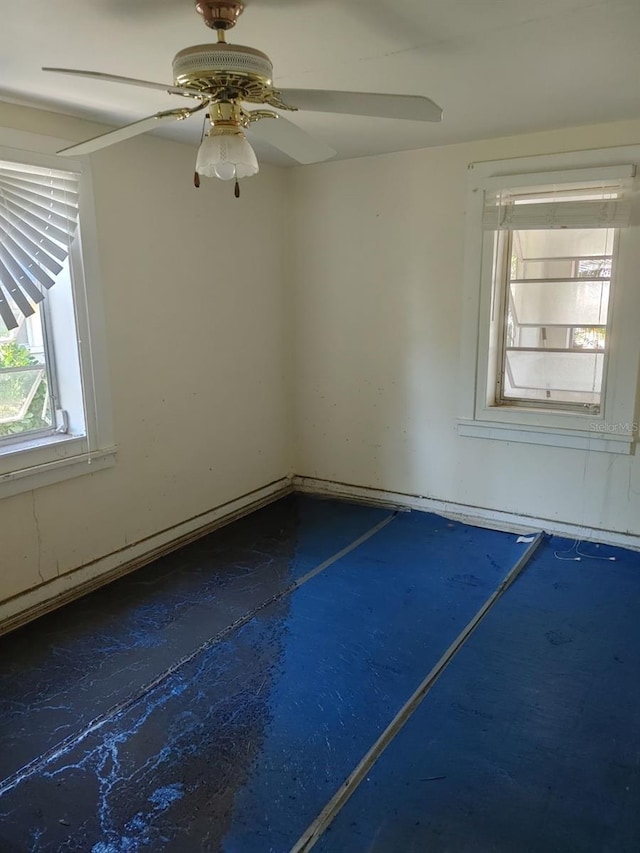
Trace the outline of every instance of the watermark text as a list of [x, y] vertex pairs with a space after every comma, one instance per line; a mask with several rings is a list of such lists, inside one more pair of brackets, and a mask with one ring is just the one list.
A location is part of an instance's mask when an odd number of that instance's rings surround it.
[[589, 422], [589, 430], [595, 432], [604, 433], [621, 434], [626, 435], [639, 433], [640, 428], [640, 422], [619, 422], [615, 423], [603, 422]]

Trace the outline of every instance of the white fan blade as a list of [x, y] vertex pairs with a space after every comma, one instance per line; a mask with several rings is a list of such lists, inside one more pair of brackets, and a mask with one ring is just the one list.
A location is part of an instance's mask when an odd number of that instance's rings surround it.
[[283, 117], [279, 116], [278, 118], [264, 118], [254, 122], [247, 128], [248, 132], [260, 138], [286, 154], [301, 164], [308, 164], [326, 160], [335, 155], [336, 151], [325, 143], [311, 136], [299, 127]]
[[92, 71], [47, 67], [43, 67], [42, 71], [85, 77], [104, 81], [120, 83], [147, 88], [157, 89], [172, 94], [191, 95], [200, 96], [202, 93], [195, 89], [159, 83], [132, 78]]
[[422, 96], [333, 91], [325, 90], [279, 89], [285, 104], [304, 110], [419, 121], [440, 121], [442, 117], [442, 109], [427, 97]]
[[77, 144], [68, 147], [57, 152], [61, 156], [78, 156], [88, 154], [132, 137], [142, 134], [155, 127], [160, 123], [171, 120], [178, 120], [185, 117], [185, 111], [178, 110], [158, 113], [127, 125]]

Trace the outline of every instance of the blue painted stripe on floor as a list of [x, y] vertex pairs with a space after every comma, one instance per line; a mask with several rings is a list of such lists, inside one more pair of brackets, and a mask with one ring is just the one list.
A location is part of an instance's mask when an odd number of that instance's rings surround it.
[[635, 853], [640, 847], [640, 554], [583, 542], [576, 551], [573, 542], [554, 538], [540, 550], [516, 583], [467, 642], [421, 706], [314, 848], [319, 853], [406, 853], [428, 851], [454, 853], [550, 853]]
[[217, 850], [246, 853], [288, 850], [431, 667], [496, 586], [524, 548], [511, 535], [470, 528], [429, 515], [400, 515], [379, 534], [287, 598], [270, 607], [224, 642], [207, 650], [105, 728], [2, 798], [0, 808], [5, 817], [4, 842], [36, 850], [58, 850], [62, 845], [104, 853], [146, 849]]
[[0, 782], [131, 696], [173, 664], [251, 610], [265, 602], [391, 513], [385, 509], [296, 496], [284, 499], [203, 538], [74, 603], [0, 639]]

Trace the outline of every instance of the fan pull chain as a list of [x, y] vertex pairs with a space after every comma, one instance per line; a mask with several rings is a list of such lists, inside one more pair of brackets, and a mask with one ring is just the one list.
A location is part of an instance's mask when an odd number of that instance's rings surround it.
[[240, 188], [239, 183], [237, 177], [236, 178], [235, 183], [234, 194], [236, 198], [240, 198]]
[[[195, 188], [200, 188], [200, 176], [196, 170], [194, 173], [194, 184]], [[206, 123], [207, 120], [205, 116], [203, 123], [201, 133], [200, 144], [201, 146], [204, 139]]]

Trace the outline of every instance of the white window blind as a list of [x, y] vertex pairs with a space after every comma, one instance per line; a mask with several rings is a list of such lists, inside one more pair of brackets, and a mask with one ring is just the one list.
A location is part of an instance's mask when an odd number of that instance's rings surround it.
[[620, 228], [629, 226], [631, 214], [631, 180], [635, 171], [633, 166], [610, 167], [598, 177], [593, 174], [594, 170], [567, 171], [555, 177], [551, 172], [539, 177], [542, 183], [526, 186], [527, 176], [503, 177], [499, 186], [494, 178], [486, 181], [483, 221], [483, 230], [532, 230], [565, 229]]
[[515, 202], [512, 197], [492, 201], [487, 207], [483, 226], [489, 230], [534, 230], [557, 229], [621, 228], [629, 226], [631, 207], [629, 200], [614, 198], [610, 199], [581, 201], [561, 201], [540, 203], [526, 199], [520, 199]]
[[42, 302], [47, 289], [53, 285], [68, 255], [78, 222], [79, 176], [75, 173], [42, 168], [0, 160], [0, 316], [8, 329], [18, 328], [18, 315], [29, 316], [35, 312], [32, 303]]

